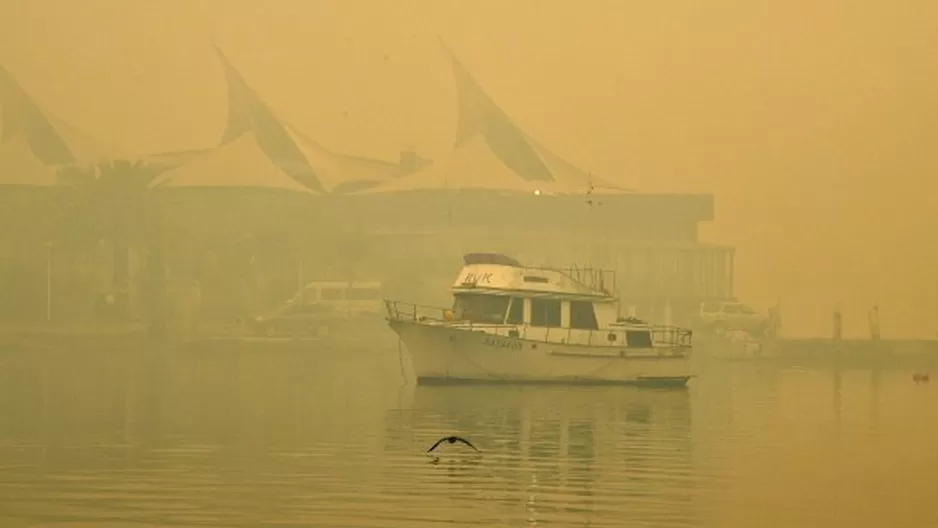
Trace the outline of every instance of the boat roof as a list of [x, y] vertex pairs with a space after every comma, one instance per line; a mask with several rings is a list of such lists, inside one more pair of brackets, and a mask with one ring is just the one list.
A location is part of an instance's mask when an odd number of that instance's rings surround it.
[[523, 267], [516, 259], [497, 253], [470, 253], [464, 255], [463, 259], [465, 265], [480, 264], [490, 264], [517, 267]]
[[580, 298], [592, 300], [614, 300], [615, 279], [613, 271], [587, 268], [576, 268], [562, 269], [524, 266], [514, 259], [493, 253], [475, 253], [464, 256], [464, 265], [452, 287], [453, 293], [483, 293], [493, 295], [523, 294], [528, 296], [549, 297]]

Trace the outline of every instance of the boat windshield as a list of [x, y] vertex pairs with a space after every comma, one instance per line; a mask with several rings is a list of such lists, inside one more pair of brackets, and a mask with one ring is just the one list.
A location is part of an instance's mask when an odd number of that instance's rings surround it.
[[453, 310], [457, 320], [464, 320], [476, 323], [500, 324], [504, 322], [510, 299], [509, 297], [472, 293], [461, 293], [456, 295]]

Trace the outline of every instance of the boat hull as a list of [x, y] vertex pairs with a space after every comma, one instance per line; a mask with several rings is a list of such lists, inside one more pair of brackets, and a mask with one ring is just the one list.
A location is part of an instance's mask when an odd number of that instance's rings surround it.
[[408, 349], [418, 384], [500, 383], [629, 385], [648, 387], [684, 387], [691, 378], [687, 348], [659, 348], [645, 349], [605, 346], [589, 346], [506, 337], [471, 329], [412, 321], [392, 320], [388, 323]]

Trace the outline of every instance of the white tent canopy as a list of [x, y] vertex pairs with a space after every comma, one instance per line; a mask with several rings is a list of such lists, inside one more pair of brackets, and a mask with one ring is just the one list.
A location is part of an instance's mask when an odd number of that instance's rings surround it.
[[31, 98], [27, 92], [23, 90], [10, 73], [0, 66], [0, 142], [8, 142], [20, 138], [28, 144], [37, 160], [49, 166], [59, 166], [69, 164], [91, 165], [119, 157], [125, 157], [126, 152], [104, 144], [87, 133], [66, 123], [49, 112], [39, 103]]
[[551, 152], [514, 124], [511, 120], [482, 89], [455, 57], [450, 54], [457, 87], [459, 115], [454, 148], [447, 157], [423, 169], [394, 181], [364, 190], [359, 193], [381, 193], [436, 189], [467, 190], [472, 189], [511, 192], [574, 195], [584, 195], [603, 188], [606, 193], [617, 188], [580, 170]]
[[246, 133], [231, 142], [193, 158], [183, 165], [165, 172], [152, 183], [152, 188], [248, 188], [284, 190], [315, 195], [316, 193], [289, 176], [274, 163], [261, 149], [252, 133]]
[[361, 191], [358, 194], [398, 192], [445, 189], [454, 190], [489, 190], [513, 192], [532, 193], [541, 185], [549, 182], [532, 182], [523, 180], [515, 175], [491, 152], [482, 136], [477, 136], [467, 141], [441, 162], [437, 162], [419, 171], [391, 182]]
[[330, 192], [335, 191], [345, 185], [375, 185], [395, 179], [402, 172], [399, 164], [384, 161], [335, 153], [314, 141], [294, 127], [287, 126], [288, 133], [296, 144], [321, 183]]
[[360, 191], [356, 194], [386, 193], [438, 189], [461, 190], [486, 190], [510, 192], [573, 195], [582, 195], [588, 193], [592, 187], [596, 193], [598, 189], [616, 189], [613, 185], [579, 170], [542, 147], [525, 134], [527, 140], [540, 160], [553, 176], [553, 180], [530, 180], [522, 178], [504, 163], [492, 150], [483, 134], [477, 134], [463, 142], [444, 159], [414, 173], [374, 187]]
[[[343, 187], [365, 187], [389, 180], [401, 173], [401, 167], [395, 163], [359, 157], [337, 154], [314, 141], [279, 117], [256, 93], [220, 50], [215, 48], [224, 73], [228, 87], [228, 120], [220, 141], [220, 148], [249, 135], [270, 160], [287, 174], [291, 174], [315, 192], [329, 192], [341, 191]], [[232, 181], [245, 177], [232, 174]]]

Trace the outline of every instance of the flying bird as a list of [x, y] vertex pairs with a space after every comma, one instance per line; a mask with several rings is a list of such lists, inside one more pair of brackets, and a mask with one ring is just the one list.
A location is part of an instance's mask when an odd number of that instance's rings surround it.
[[445, 442], [452, 444], [460, 442], [470, 447], [477, 452], [480, 452], [475, 446], [468, 441], [460, 437], [456, 436], [448, 436], [440, 439], [431, 447], [427, 451], [427, 453], [433, 452], [439, 445]]

